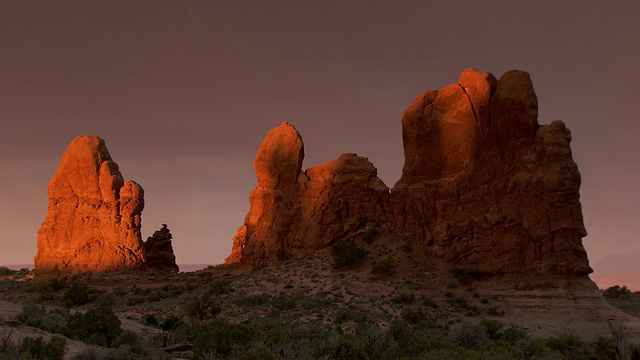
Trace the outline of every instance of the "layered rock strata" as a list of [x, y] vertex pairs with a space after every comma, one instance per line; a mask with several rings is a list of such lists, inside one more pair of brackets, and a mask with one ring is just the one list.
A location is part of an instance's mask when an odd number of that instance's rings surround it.
[[255, 159], [258, 185], [250, 197], [251, 209], [234, 239], [233, 251], [226, 262], [259, 265], [268, 264], [289, 256], [308, 254], [339, 241], [354, 238], [370, 227], [381, 228], [387, 235], [428, 248], [434, 255], [454, 265], [464, 266], [478, 273], [493, 274], [587, 274], [591, 271], [581, 239], [586, 236], [579, 199], [580, 174], [571, 154], [571, 133], [560, 120], [547, 125], [537, 123], [537, 99], [529, 75], [521, 71], [509, 71], [498, 80], [490, 73], [469, 69], [462, 73], [459, 82], [439, 90], [422, 93], [405, 112], [402, 121], [405, 161], [401, 178], [390, 191], [378, 177], [375, 167], [365, 158], [348, 153], [330, 163], [302, 171], [303, 143], [297, 131], [286, 123], [268, 133]]
[[48, 213], [38, 233], [37, 247], [38, 251], [34, 259], [36, 272], [41, 273], [51, 272], [68, 273], [91, 271], [107, 271], [144, 268], [144, 262], [141, 237], [141, 214], [144, 207], [144, 192], [142, 187], [134, 181], [125, 182], [117, 164], [112, 159], [103, 140], [98, 137], [85, 135], [74, 139], [64, 153], [58, 169], [48, 185], [47, 194], [49, 200]]
[[166, 224], [162, 224], [162, 228], [154, 232], [153, 235], [146, 240], [143, 245], [143, 252], [146, 264], [149, 269], [172, 272], [178, 272], [179, 270], [173, 250], [172, 243], [172, 235]]

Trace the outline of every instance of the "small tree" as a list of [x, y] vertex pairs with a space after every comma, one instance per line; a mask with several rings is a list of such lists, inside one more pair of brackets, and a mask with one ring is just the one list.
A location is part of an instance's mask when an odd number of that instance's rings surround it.
[[89, 309], [85, 314], [78, 312], [68, 316], [67, 320], [68, 328], [70, 335], [79, 339], [85, 341], [99, 345], [107, 346], [111, 346], [114, 340], [119, 336], [122, 331], [120, 321], [111, 308], [104, 306]]

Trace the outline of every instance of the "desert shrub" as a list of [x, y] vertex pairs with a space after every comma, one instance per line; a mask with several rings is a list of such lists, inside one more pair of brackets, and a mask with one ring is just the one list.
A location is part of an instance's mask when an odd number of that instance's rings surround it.
[[56, 279], [51, 279], [53, 280], [39, 282], [37, 285], [36, 291], [38, 295], [39, 299], [44, 301], [53, 299], [56, 292], [57, 292], [64, 288], [65, 284], [65, 279], [60, 280]]
[[414, 325], [426, 319], [426, 315], [423, 310], [421, 305], [417, 307], [405, 307], [401, 313], [401, 317], [410, 324]]
[[475, 269], [471, 268], [467, 268], [455, 266], [452, 266], [449, 270], [452, 276], [456, 279], [459, 284], [464, 286], [468, 285], [472, 279], [478, 279], [482, 277], [482, 274]]
[[604, 289], [603, 295], [608, 298], [613, 299], [617, 299], [626, 297], [631, 294], [631, 291], [625, 286], [620, 287], [619, 285], [615, 285], [610, 287], [605, 290]]
[[222, 295], [230, 293], [234, 290], [233, 289], [229, 280], [225, 279], [220, 279], [215, 281], [208, 286], [208, 290], [209, 294], [214, 295]]
[[62, 360], [67, 349], [67, 340], [58, 336], [53, 336], [48, 342], [44, 341], [42, 337], [35, 337], [37, 338], [27, 337], [23, 338], [20, 347], [20, 358]]
[[134, 346], [140, 343], [141, 339], [139, 335], [134, 332], [130, 330], [123, 330], [114, 341], [113, 344], [114, 347], [122, 347], [126, 346], [129, 347]]
[[75, 282], [65, 293], [63, 297], [63, 303], [67, 306], [71, 307], [72, 306], [79, 306], [87, 304], [89, 301], [89, 297], [86, 284], [79, 282]]
[[367, 354], [360, 348], [361, 339], [353, 334], [347, 333], [342, 336], [335, 349], [332, 359], [347, 360], [361, 360], [367, 359]]
[[436, 302], [429, 298], [427, 298], [425, 297], [422, 302], [423, 305], [428, 307], [433, 308], [435, 309], [439, 307], [439, 306]]
[[170, 296], [176, 297], [182, 294], [186, 291], [184, 287], [186, 286], [169, 284], [162, 287], [161, 290], [170, 294]]
[[187, 338], [193, 343], [193, 358], [198, 359], [203, 359], [206, 354], [216, 354], [216, 356], [224, 358], [230, 356], [235, 349], [242, 349], [248, 346], [252, 342], [258, 340], [261, 332], [254, 326], [249, 324], [232, 324], [222, 320], [216, 320], [210, 323], [204, 323], [187, 329], [188, 334]]
[[357, 261], [366, 255], [365, 249], [351, 241], [342, 241], [335, 244], [331, 247], [331, 252], [333, 257], [334, 263], [334, 268], [338, 269], [347, 266], [355, 264]]
[[473, 326], [468, 323], [463, 323], [452, 335], [452, 340], [459, 345], [467, 349], [477, 350], [481, 350], [486, 347], [490, 340], [489, 336], [487, 333], [487, 328], [484, 326]]
[[23, 311], [16, 316], [16, 320], [29, 326], [35, 327], [49, 332], [58, 333], [64, 333], [66, 330], [66, 321], [65, 319], [66, 313], [61, 310], [54, 310], [50, 312], [47, 312], [45, 306], [38, 306], [34, 304], [28, 304], [23, 307]]
[[158, 320], [154, 315], [150, 314], [149, 314], [143, 320], [146, 325], [154, 327], [159, 327], [160, 325]]
[[501, 309], [496, 306], [492, 306], [487, 309], [487, 314], [491, 316], [501, 316], [505, 314], [505, 311]]
[[569, 360], [576, 360], [592, 358], [592, 351], [589, 345], [575, 335], [569, 335], [567, 336], [557, 337], [545, 339], [534, 340], [532, 344], [532, 351], [533, 355], [537, 355], [554, 353], [560, 356], [561, 358]]
[[243, 307], [250, 306], [259, 306], [268, 303], [272, 297], [267, 293], [263, 293], [261, 294], [251, 295], [239, 298], [234, 301], [235, 304]]
[[68, 335], [88, 343], [104, 346], [111, 346], [116, 338], [120, 335], [122, 331], [120, 321], [111, 308], [105, 306], [101, 306], [89, 309], [85, 314], [78, 312], [67, 316], [67, 321]]
[[0, 267], [0, 276], [5, 276], [10, 275], [14, 273], [13, 271], [6, 267]]
[[372, 274], [376, 274], [389, 276], [393, 274], [396, 266], [394, 259], [390, 256], [373, 262]]
[[184, 325], [184, 321], [180, 318], [174, 315], [170, 315], [170, 316], [164, 319], [159, 325], [162, 330], [162, 347], [166, 347], [171, 339], [174, 333]]
[[[595, 358], [600, 359], [615, 359], [616, 355], [616, 344], [612, 339], [600, 336], [593, 344], [593, 353]], [[640, 355], [639, 357], [633, 359], [640, 359]]]
[[143, 303], [147, 301], [146, 297], [142, 295], [132, 294], [127, 297], [126, 304], [128, 306], [132, 306]]
[[372, 242], [377, 237], [378, 233], [377, 229], [375, 227], [371, 227], [364, 233], [362, 237], [362, 241], [368, 244]]
[[488, 335], [489, 339], [494, 340], [498, 340], [501, 336], [500, 332], [505, 325], [501, 322], [496, 320], [486, 319], [482, 319], [476, 326], [484, 331]]
[[214, 297], [206, 293], [202, 293], [194, 295], [186, 305], [185, 310], [186, 314], [190, 317], [195, 318], [199, 320], [203, 320], [217, 317], [222, 310], [221, 305]]
[[416, 297], [415, 293], [411, 292], [403, 291], [398, 291], [394, 296], [392, 300], [393, 300], [394, 303], [399, 304], [411, 304], [415, 302], [416, 298]]

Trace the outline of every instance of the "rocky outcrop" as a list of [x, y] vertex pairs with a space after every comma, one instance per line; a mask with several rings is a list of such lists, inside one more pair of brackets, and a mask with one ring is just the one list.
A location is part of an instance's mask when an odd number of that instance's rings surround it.
[[36, 272], [41, 273], [53, 272], [68, 273], [90, 271], [107, 271], [129, 269], [140, 269], [144, 267], [141, 236], [141, 214], [144, 207], [144, 192], [142, 187], [133, 181], [125, 182], [117, 164], [112, 159], [103, 140], [98, 137], [84, 135], [75, 139], [65, 151], [57, 171], [49, 183], [47, 193], [49, 200], [48, 213], [38, 233], [37, 247], [38, 251], [34, 259]]
[[375, 167], [365, 158], [347, 154], [330, 163], [302, 171], [303, 143], [296, 129], [286, 123], [268, 133], [254, 161], [259, 184], [250, 196], [251, 209], [234, 240], [233, 250], [226, 263], [269, 264], [287, 256], [312, 253], [337, 241], [356, 237], [371, 226], [381, 228], [390, 237], [408, 240], [451, 264], [467, 267], [478, 273], [493, 274], [586, 274], [591, 271], [581, 240], [586, 234], [579, 199], [580, 175], [570, 151], [571, 133], [560, 120], [547, 125], [537, 125], [537, 100], [529, 75], [521, 71], [508, 71], [498, 80], [490, 73], [469, 69], [463, 72], [458, 82], [439, 90], [422, 93], [405, 112], [402, 121], [405, 161], [401, 178], [390, 191], [377, 176]]
[[258, 184], [250, 196], [251, 207], [243, 225], [235, 236], [231, 255], [226, 259], [226, 263], [244, 262], [256, 265], [271, 263], [292, 256], [310, 254], [339, 240], [356, 236], [370, 226], [386, 223], [384, 204], [389, 195], [389, 189], [377, 176], [377, 170], [366, 158], [351, 154], [344, 154], [332, 162], [302, 171], [304, 152], [302, 139], [294, 127], [285, 122], [267, 134], [259, 150], [254, 163]]
[[591, 272], [581, 238], [586, 236], [579, 199], [580, 174], [572, 158], [570, 149], [571, 133], [560, 120], [540, 127], [537, 122], [537, 100], [529, 75], [520, 71], [508, 71], [497, 82], [491, 74], [470, 69], [462, 74], [459, 82], [438, 92], [429, 92], [419, 96], [405, 113], [402, 120], [405, 151], [405, 163], [401, 177], [392, 190], [392, 204], [397, 230], [414, 241], [428, 247], [452, 264], [467, 266], [481, 273], [497, 274], [506, 273], [541, 273], [586, 274]]
[[178, 272], [179, 270], [173, 250], [172, 243], [172, 235], [166, 224], [162, 224], [162, 228], [154, 232], [154, 234], [145, 241], [143, 245], [143, 251], [146, 264], [149, 269], [172, 272]]

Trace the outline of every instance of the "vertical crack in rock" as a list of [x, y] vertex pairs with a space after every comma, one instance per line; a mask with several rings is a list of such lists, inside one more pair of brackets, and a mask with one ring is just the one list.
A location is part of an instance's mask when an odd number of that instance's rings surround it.
[[486, 137], [482, 124], [481, 124], [477, 114], [472, 100], [470, 96], [467, 92], [465, 88], [465, 87], [458, 83], [458, 85], [462, 91], [463, 91], [467, 98], [469, 102], [475, 121], [479, 128], [483, 139], [484, 144], [486, 145]]

